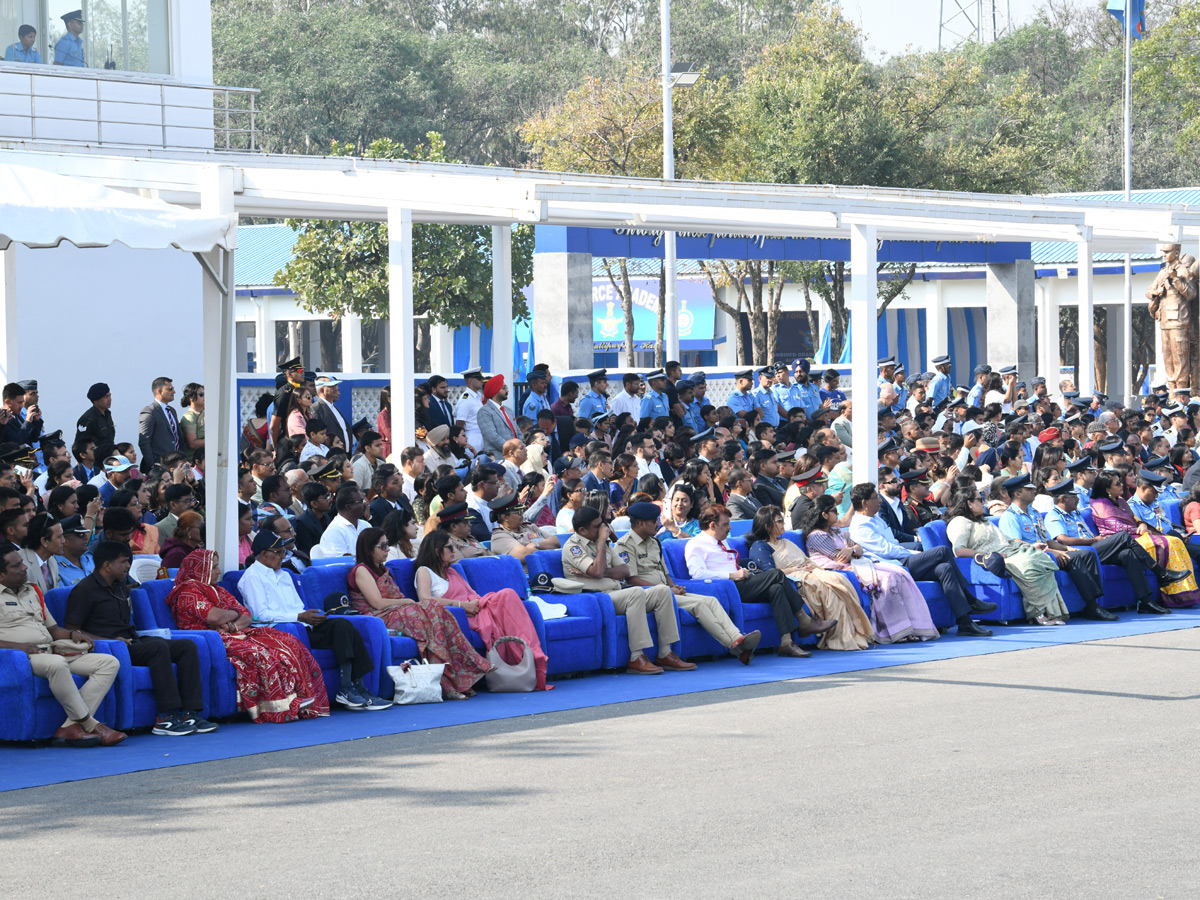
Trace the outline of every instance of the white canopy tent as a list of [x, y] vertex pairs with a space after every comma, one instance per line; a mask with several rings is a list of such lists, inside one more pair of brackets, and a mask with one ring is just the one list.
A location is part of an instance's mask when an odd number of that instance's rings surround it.
[[[0, 252], [17, 243], [34, 249], [58, 247], [64, 241], [80, 248], [102, 248], [117, 244], [144, 250], [177, 249], [193, 253], [208, 277], [205, 295], [205, 374], [214, 403], [212, 409], [219, 412], [209, 419], [210, 440], [205, 442], [206, 487], [214, 498], [229, 496], [235, 488], [236, 444], [232, 442], [237, 404], [229, 405], [233, 390], [232, 367], [222, 365], [222, 352], [232, 353], [233, 329], [233, 251], [236, 247], [236, 216], [231, 208], [205, 202], [199, 212], [153, 198], [29, 166], [0, 165]], [[236, 507], [221, 502], [208, 511], [209, 546], [237, 546]], [[212, 189], [204, 193], [215, 198], [220, 176], [214, 167], [208, 172]], [[0, 278], [0, 291], [6, 294], [6, 306], [11, 301]]]
[[[853, 388], [870, 392], [876, 377], [876, 263], [880, 241], [1064, 241], [1077, 243], [1081, 261], [1102, 250], [1141, 251], [1160, 241], [1200, 238], [1200, 215], [1183, 205], [1060, 197], [993, 195], [855, 187], [679, 182], [399, 161], [170, 150], [122, 151], [14, 143], [0, 146], [6, 161], [201, 210], [201, 217], [232, 222], [237, 215], [389, 222], [392, 397], [413, 397], [413, 324], [412, 231], [414, 223], [477, 224], [493, 227], [494, 370], [512, 373], [510, 231], [513, 223], [770, 236], [849, 238], [852, 272], [869, 275], [851, 279]], [[222, 433], [218, 443], [225, 461], [234, 459], [232, 378], [233, 286], [229, 239], [217, 255], [196, 252], [209, 274], [204, 301], [205, 380], [209, 410], [220, 409]], [[853, 465], [860, 478], [873, 481], [877, 472], [875, 403], [857, 404], [853, 421]], [[1079, 277], [1081, 370], [1078, 388], [1091, 390], [1093, 313], [1090, 270]], [[234, 512], [222, 509], [213, 545], [228, 555], [236, 538]], [[207, 444], [213, 496], [233, 497], [232, 482]], [[413, 409], [405, 402], [393, 410], [396, 434], [413, 433]], [[544, 320], [557, 328], [569, 324], [559, 310]]]

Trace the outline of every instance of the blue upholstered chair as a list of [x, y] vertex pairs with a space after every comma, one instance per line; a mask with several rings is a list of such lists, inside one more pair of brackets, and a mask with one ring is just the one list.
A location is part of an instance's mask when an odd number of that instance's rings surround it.
[[[977, 598], [985, 602], [994, 602], [999, 606], [995, 612], [984, 614], [987, 619], [1005, 623], [1025, 619], [1023, 605], [1019, 591], [1011, 578], [996, 576], [969, 558], [958, 558], [957, 562]], [[918, 528], [918, 533], [923, 547], [930, 548], [941, 546], [950, 546], [946, 531], [946, 523], [940, 519]]]
[[[236, 673], [226, 654], [223, 642], [216, 631], [181, 631], [182, 635], [205, 635], [208, 642], [210, 659], [208, 716], [213, 717], [233, 716], [238, 710], [238, 701]], [[144, 593], [145, 603], [134, 603], [135, 626], [140, 630], [163, 628], [178, 630], [176, 621], [166, 601], [173, 587], [173, 579], [162, 579], [143, 583], [140, 590]]]
[[[66, 713], [50, 691], [47, 679], [34, 676], [26, 652], [0, 648], [0, 740], [27, 741], [48, 739], [63, 723]], [[120, 728], [117, 706], [118, 692], [127, 687], [120, 674], [94, 714], [98, 720], [114, 728]], [[95, 652], [112, 654], [121, 662], [123, 671], [129, 665], [126, 647], [121, 641], [99, 641]], [[47, 606], [55, 620], [61, 625], [66, 593], [55, 599], [57, 611]], [[81, 676], [73, 676], [76, 685], [82, 685], [86, 679]]]
[[[746, 603], [742, 601], [735, 586], [727, 580], [721, 579], [707, 580], [693, 578], [688, 570], [685, 556], [686, 540], [671, 539], [662, 542], [665, 562], [674, 581], [700, 593], [707, 593], [720, 597], [727, 606], [731, 619], [743, 633], [758, 630], [762, 635], [759, 647], [764, 649], [779, 646], [780, 638], [769, 603]], [[744, 538], [731, 538], [725, 543], [739, 554], [739, 561], [744, 563], [746, 548]], [[723, 596], [718, 591], [725, 592]]]
[[[615, 666], [604, 661], [613, 655], [608, 650], [617, 643], [615, 613], [606, 616], [603, 606], [611, 610], [611, 599], [605, 594], [583, 592], [575, 594], [548, 593], [539, 595], [547, 602], [565, 605], [568, 613], [566, 617], [544, 621], [547, 639], [548, 674], [591, 672]], [[524, 558], [529, 578], [545, 573], [552, 577], [563, 577], [561, 550], [539, 550]], [[628, 659], [628, 646], [626, 641], [624, 659], [618, 664], [623, 665]]]

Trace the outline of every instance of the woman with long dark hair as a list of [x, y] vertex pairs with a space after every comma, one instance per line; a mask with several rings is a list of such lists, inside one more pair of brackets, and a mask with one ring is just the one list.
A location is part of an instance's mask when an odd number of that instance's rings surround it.
[[[436, 532], [423, 542], [417, 557], [414, 583], [418, 599], [422, 603], [436, 603], [445, 606], [459, 606], [467, 613], [469, 625], [479, 636], [489, 651], [499, 638], [506, 636], [519, 637], [526, 642], [535, 660], [536, 690], [550, 690], [546, 683], [547, 657], [541, 646], [533, 624], [520, 596], [513, 590], [505, 588], [480, 596], [453, 566], [454, 551], [445, 532]], [[519, 663], [522, 655], [519, 648], [507, 642], [497, 652], [511, 664]]]
[[420, 602], [405, 597], [385, 567], [390, 548], [383, 530], [371, 527], [359, 534], [356, 547], [356, 563], [347, 576], [348, 594], [352, 608], [361, 614], [377, 616], [388, 627], [414, 639], [423, 658], [431, 662], [446, 664], [441, 682], [444, 699], [462, 700], [490, 668], [490, 664], [472, 648], [452, 615], [441, 604]]
[[946, 513], [947, 535], [956, 556], [974, 558], [977, 564], [983, 566], [986, 558], [994, 554], [1002, 555], [1006, 572], [1018, 586], [1027, 620], [1040, 625], [1063, 625], [1069, 616], [1055, 578], [1059, 567], [1056, 559], [1063, 551], [1044, 551], [1031, 544], [1009, 538], [988, 521], [984, 504], [977, 492], [961, 491], [952, 494], [950, 506]]
[[415, 557], [419, 542], [417, 524], [413, 515], [407, 508], [401, 508], [386, 515], [382, 523], [382, 529], [389, 545], [388, 560], [399, 559], [411, 559]]
[[899, 564], [868, 560], [860, 546], [852, 542], [838, 524], [837, 502], [827, 494], [817, 497], [801, 522], [810, 561], [821, 568], [834, 571], [853, 571], [864, 589], [871, 597], [870, 623], [874, 631], [876, 640], [881, 643], [934, 640], [940, 635], [933, 623], [926, 603], [910, 573]]
[[748, 557], [761, 572], [777, 568], [795, 583], [799, 593], [803, 596], [811, 614], [820, 619], [837, 619], [836, 627], [820, 635], [818, 646], [822, 649], [841, 650], [865, 650], [875, 641], [875, 632], [850, 581], [841, 575], [825, 571], [812, 562], [800, 547], [783, 536], [786, 529], [783, 513], [779, 507], [767, 505], [756, 511], [750, 531], [747, 535]]

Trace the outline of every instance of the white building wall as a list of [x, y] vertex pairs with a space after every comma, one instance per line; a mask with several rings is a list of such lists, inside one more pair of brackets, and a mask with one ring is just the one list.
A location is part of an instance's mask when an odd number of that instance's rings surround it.
[[14, 280], [16, 293], [15, 338], [9, 338], [9, 359], [15, 350], [16, 363], [2, 372], [4, 383], [33, 378], [39, 382], [40, 402], [49, 430], [63, 429], [66, 442], [73, 440], [76, 420], [90, 405], [85, 393], [92, 383], [108, 382], [113, 396], [112, 411], [119, 441], [137, 442], [138, 411], [152, 400], [150, 384], [158, 376], [172, 377], [179, 395], [187, 382], [204, 380], [200, 337], [202, 270], [192, 255], [176, 250], [150, 251], [128, 249], [122, 246], [82, 250], [66, 244], [50, 250], [14, 246]]

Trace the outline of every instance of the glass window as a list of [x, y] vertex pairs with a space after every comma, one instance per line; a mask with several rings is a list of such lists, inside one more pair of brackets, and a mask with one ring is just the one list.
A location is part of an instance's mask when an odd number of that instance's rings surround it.
[[[169, 0], [46, 0], [43, 33], [39, 35], [39, 43], [47, 62], [54, 62], [56, 44], [68, 33], [61, 15], [81, 8], [85, 22], [82, 34], [84, 65], [89, 68], [103, 68], [121, 71], [170, 74]], [[24, 0], [0, 0], [0, 27], [9, 26], [5, 11], [7, 6], [24, 7], [32, 5]]]

